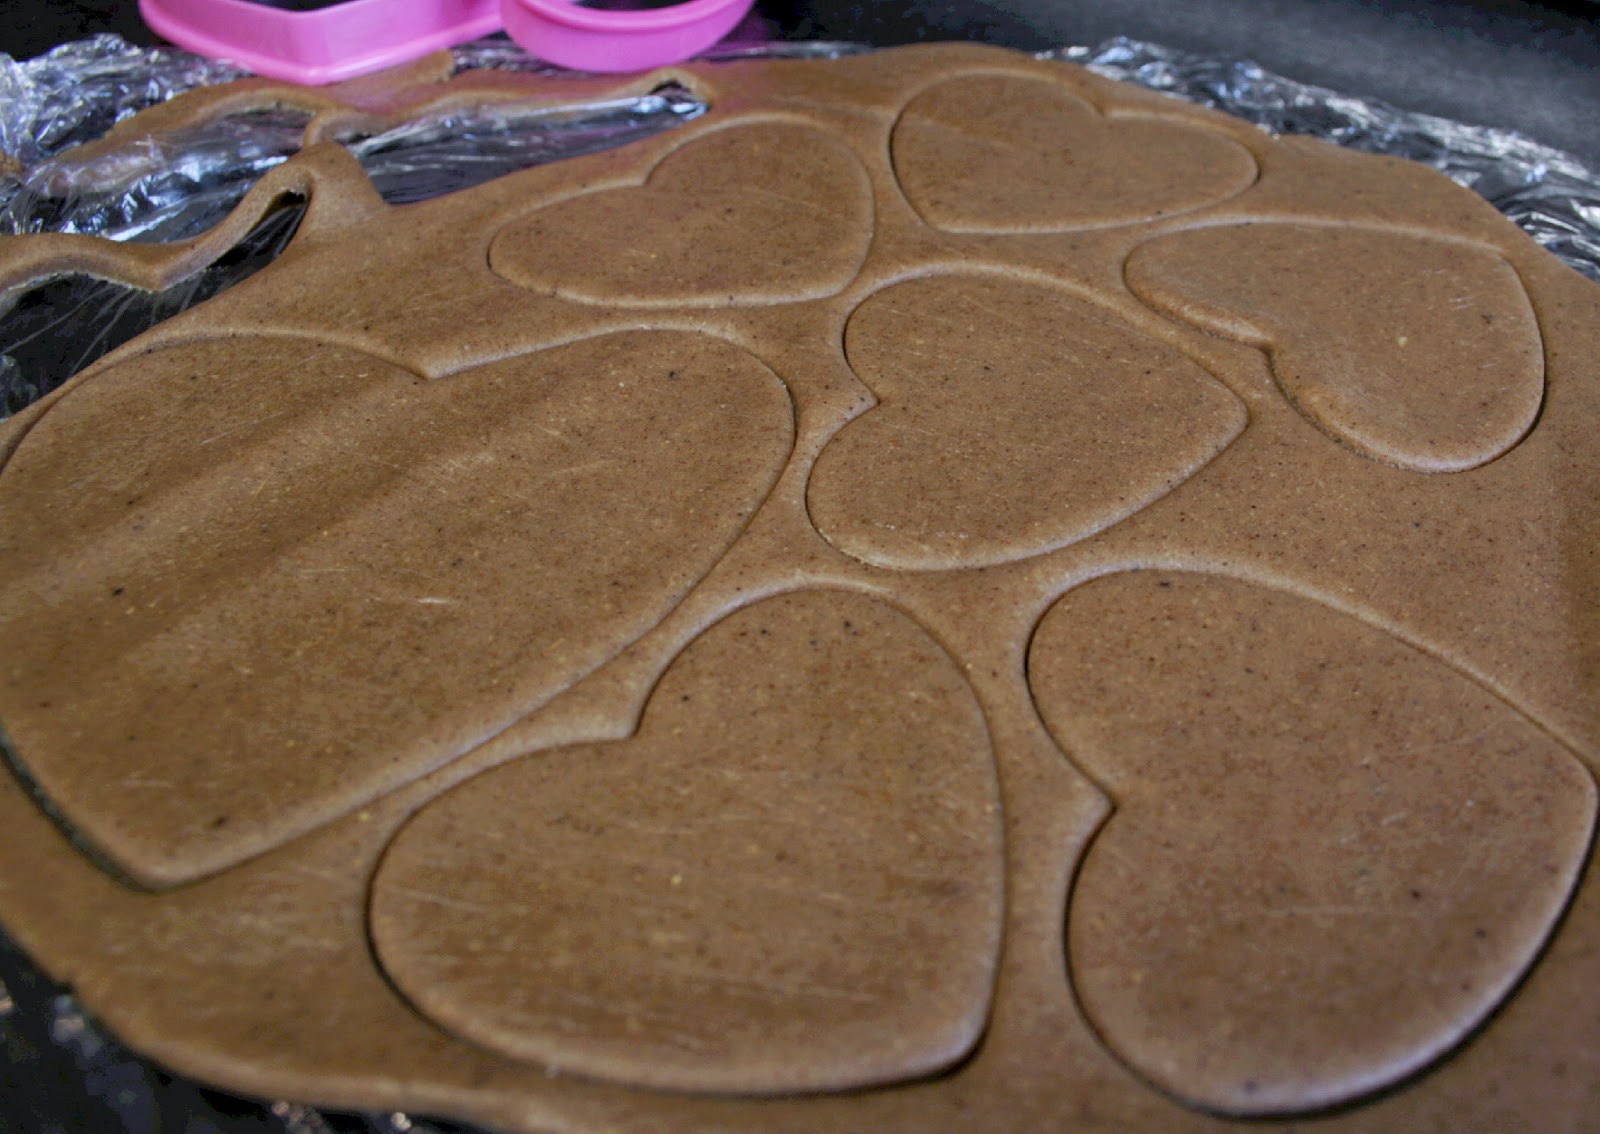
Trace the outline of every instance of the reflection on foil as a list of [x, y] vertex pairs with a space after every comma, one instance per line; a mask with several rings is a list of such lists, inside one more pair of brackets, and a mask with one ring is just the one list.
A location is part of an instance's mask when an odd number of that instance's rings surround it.
[[0, 191], [0, 232], [9, 235], [48, 232], [88, 234], [120, 241], [166, 242], [191, 238], [213, 227], [228, 214], [260, 176], [298, 150], [309, 115], [281, 110], [228, 116], [178, 134], [152, 136], [92, 159], [78, 159], [70, 152], [41, 160]]
[[117, 122], [145, 108], [195, 88], [243, 77], [246, 73], [235, 66], [180, 52], [133, 47], [112, 34], [61, 45], [41, 57], [20, 63], [0, 54], [0, 150], [27, 167], [69, 148], [100, 137]]
[[647, 94], [561, 107], [503, 104], [444, 115], [428, 116], [381, 133], [346, 142], [382, 196], [390, 204], [410, 203], [465, 189], [520, 169], [610, 149], [657, 134], [702, 115], [707, 105], [679, 84], [668, 83]]
[[[108, 35], [67, 46], [20, 65], [0, 55], [0, 148], [15, 161], [9, 173], [0, 159], [0, 232], [87, 231], [121, 240], [171, 240], [202, 231], [226, 214], [260, 174], [296, 149], [305, 117], [283, 112], [238, 115], [129, 151], [116, 166], [73, 165], [69, 147], [99, 136], [117, 120], [184, 90], [237, 77], [235, 68], [175, 52], [136, 49]], [[1312, 135], [1357, 149], [1420, 160], [1477, 191], [1568, 264], [1600, 280], [1600, 178], [1570, 157], [1512, 134], [1409, 113], [1276, 77], [1245, 61], [1206, 58], [1119, 38], [1093, 48], [1069, 47], [1045, 54], [1247, 118], [1271, 132]], [[0, 1082], [9, 1118], [35, 1129], [91, 1134], [245, 1134], [464, 1134], [464, 1128], [393, 1114], [339, 1116], [293, 1102], [252, 1103], [174, 1079], [121, 1048], [0, 934]], [[424, 119], [347, 143], [389, 201], [422, 200], [534, 164], [618, 145], [685, 121], [705, 108], [682, 88], [669, 87], [645, 96], [556, 110], [502, 107]], [[121, 340], [239, 280], [269, 260], [291, 239], [298, 214], [289, 210], [259, 225], [231, 268], [224, 262], [157, 296], [81, 278], [56, 281], [11, 298], [0, 321], [0, 417], [43, 394]], [[559, 74], [497, 37], [456, 49], [456, 68]], [[722, 47], [713, 58], [828, 58], [864, 50], [852, 45], [800, 43]]]
[[1273, 133], [1309, 135], [1361, 151], [1411, 159], [1429, 165], [1481, 195], [1528, 234], [1574, 268], [1600, 281], [1600, 171], [1590, 170], [1568, 154], [1501, 129], [1465, 125], [1446, 119], [1407, 112], [1377, 101], [1357, 99], [1276, 76], [1250, 62], [1211, 59], [1121, 37], [1093, 48], [1068, 47], [1041, 56], [1079, 63], [1107, 77], [1136, 83], [1241, 117]]
[[57, 277], [15, 296], [0, 323], [4, 354], [0, 352], [0, 420], [54, 390], [60, 383], [125, 342], [162, 321], [221, 292], [263, 267], [289, 246], [303, 213], [303, 204], [289, 204], [265, 217], [232, 249], [211, 264], [165, 291], [154, 293], [83, 275]]
[[284, 1134], [359, 1134], [467, 1134], [462, 1128], [442, 1126], [412, 1119], [404, 1113], [395, 1113], [365, 1116], [353, 1119], [325, 1114], [314, 1108], [280, 1100], [271, 1104], [267, 1109], [273, 1117], [281, 1122]]
[[[266, 171], [298, 152], [310, 116], [302, 111], [272, 110], [226, 115], [195, 126], [139, 139], [137, 143], [81, 161], [67, 153], [47, 158], [0, 182], [0, 235], [53, 232], [92, 234], [119, 241], [166, 242], [194, 237], [221, 222]], [[650, 136], [700, 116], [706, 105], [678, 84], [667, 84], [647, 94], [566, 106], [502, 104], [425, 116], [381, 132], [343, 140], [391, 205], [424, 200], [554, 160], [596, 152]]]
[[[118, 241], [165, 242], [197, 237], [227, 217], [263, 173], [299, 151], [309, 114], [281, 109], [232, 114], [82, 159], [56, 145], [17, 148], [39, 159], [0, 179], [0, 235], [53, 232], [95, 235]], [[706, 104], [679, 84], [667, 83], [649, 93], [568, 105], [502, 103], [426, 115], [383, 131], [344, 140], [386, 202], [398, 205], [430, 199], [540, 164], [609, 149], [662, 132], [704, 114]], [[159, 294], [82, 276], [61, 278], [0, 298], [0, 419], [11, 415], [140, 332], [252, 275], [286, 249], [304, 208], [295, 206], [268, 217], [234, 249], [209, 267]], [[174, 53], [134, 51], [113, 37], [99, 37], [77, 51], [74, 44], [26, 64], [5, 63], [0, 72], [22, 87], [31, 67], [41, 72], [32, 87], [55, 93], [34, 100], [48, 107], [61, 92], [68, 61], [93, 62], [96, 81], [85, 88], [85, 97], [124, 106], [144, 105], [131, 91], [178, 93], [187, 87], [175, 80], [139, 83], [142, 64], [192, 80], [193, 73], [175, 67]], [[510, 42], [488, 41], [458, 50], [459, 66], [501, 65], [515, 48]], [[63, 114], [77, 122], [108, 126], [115, 116], [80, 108]], [[18, 113], [1, 129], [37, 123], [37, 118]]]
[[[696, 58], [703, 61], [724, 62], [751, 59], [830, 59], [871, 51], [869, 45], [831, 41], [805, 41], [787, 42], [741, 41], [740, 26], [734, 34]], [[471, 70], [490, 70], [556, 76], [580, 74], [548, 63], [531, 56], [512, 40], [501, 37], [490, 37], [454, 48], [455, 73]]]

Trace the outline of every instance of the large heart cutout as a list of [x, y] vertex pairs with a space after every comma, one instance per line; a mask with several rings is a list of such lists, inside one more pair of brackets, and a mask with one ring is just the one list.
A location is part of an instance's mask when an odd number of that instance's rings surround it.
[[917, 279], [878, 291], [857, 309], [847, 325], [846, 350], [852, 368], [880, 399], [880, 405], [850, 424], [825, 448], [811, 477], [808, 500], [812, 519], [823, 535], [844, 552], [876, 565], [908, 569], [937, 569], [991, 564], [1035, 555], [1092, 535], [1166, 494], [1218, 454], [1246, 425], [1246, 410], [1237, 398], [1194, 362], [1104, 308], [1057, 288], [990, 275], [947, 275]]
[[1189, 211], [1235, 196], [1254, 184], [1259, 171], [1250, 152], [1227, 137], [1193, 124], [1147, 115], [1104, 116], [1095, 106], [1056, 83], [1028, 77], [984, 73], [941, 82], [920, 93], [906, 106], [892, 134], [892, 156], [896, 175], [911, 205], [929, 225], [950, 231], [992, 233], [1075, 230], [1133, 223]]
[[1597, 800], [1592, 778], [1564, 747], [1505, 703], [1439, 661], [1358, 620], [1301, 597], [1224, 578], [1139, 571], [1097, 579], [1069, 593], [1045, 616], [1030, 654], [1030, 680], [1046, 723], [1067, 753], [1106, 787], [1117, 808], [1087, 853], [1071, 896], [1067, 932], [1073, 985], [1095, 1029], [1127, 1062], [1165, 1089], [1207, 1108], [1240, 1115], [1296, 1112], [1347, 1102], [1399, 1081], [1459, 1043], [1497, 1007], [1531, 964], [1567, 902], [1586, 856]]
[[460, 755], [548, 699], [655, 625], [726, 551], [774, 482], [792, 447], [793, 415], [784, 385], [755, 358], [720, 340], [684, 333], [642, 332], [605, 336], [427, 381], [356, 351], [292, 338], [237, 337], [165, 348], [110, 367], [50, 410], [24, 439], [0, 476], [0, 721], [24, 770], [68, 824], [122, 871], [151, 887], [189, 881], [280, 843]]
[[504, 227], [491, 243], [489, 260], [492, 270], [519, 286], [580, 302], [626, 306], [775, 304], [826, 297], [840, 291], [860, 271], [871, 236], [874, 212], [871, 184], [858, 158], [845, 144], [812, 129], [776, 121], [724, 129], [690, 142], [665, 157], [641, 187], [600, 191], [558, 202]]
[[1529, 298], [1514, 268], [1496, 253], [1475, 245], [1362, 226], [1271, 222], [1201, 228], [1160, 237], [1134, 250], [1125, 273], [1132, 289], [1152, 306], [1200, 327], [1265, 348], [1283, 393], [1306, 418], [1340, 442], [1372, 458], [1419, 472], [1455, 472], [1484, 464], [1511, 449], [1532, 427], [1544, 394], [1543, 340]]
[[844, 593], [802, 592], [763, 601], [720, 622], [685, 649], [654, 689], [635, 739], [538, 753], [473, 779], [430, 805], [396, 835], [374, 879], [370, 920], [378, 957], [399, 990], [438, 1025], [490, 1050], [571, 1073], [658, 1088], [753, 1094], [846, 1089], [905, 1080], [945, 1069], [973, 1048], [987, 1016], [1000, 939], [1003, 887], [998, 785], [983, 714], [957, 666], [919, 626], [881, 601]]

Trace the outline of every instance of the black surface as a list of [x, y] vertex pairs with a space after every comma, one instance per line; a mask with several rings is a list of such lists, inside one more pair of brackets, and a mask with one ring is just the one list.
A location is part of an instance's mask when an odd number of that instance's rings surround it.
[[141, 20], [134, 0], [11, 0], [0, 12], [0, 51], [19, 59], [31, 58], [63, 42], [104, 32], [115, 33], [132, 42], [150, 44], [158, 41]]
[[[1600, 2], [1580, 0], [1540, 4], [1508, 0], [973, 0], [758, 0], [759, 8], [787, 38], [849, 39], [883, 45], [936, 39], [973, 39], [1031, 50], [1127, 35], [1213, 55], [1247, 57], [1292, 78], [1462, 121], [1506, 127], [1576, 154], [1592, 167], [1600, 169]], [[0, 31], [0, 51], [25, 59], [64, 40], [111, 30], [135, 42], [155, 43], [130, 0], [10, 0]]]

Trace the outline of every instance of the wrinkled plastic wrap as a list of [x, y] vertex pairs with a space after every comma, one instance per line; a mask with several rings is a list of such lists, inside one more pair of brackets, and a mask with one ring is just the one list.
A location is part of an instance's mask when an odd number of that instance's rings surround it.
[[[0, 158], [0, 234], [52, 231], [92, 233], [116, 240], [168, 241], [201, 233], [223, 218], [261, 174], [296, 151], [305, 118], [288, 112], [235, 115], [92, 164], [74, 160], [70, 147], [99, 136], [122, 118], [186, 90], [239, 77], [237, 69], [177, 52], [131, 48], [114, 37], [97, 37], [19, 65], [0, 55], [0, 149], [12, 159], [9, 170]], [[1312, 135], [1357, 149], [1420, 160], [1480, 193], [1543, 245], [1581, 272], [1600, 281], [1600, 177], [1569, 156], [1512, 134], [1411, 113], [1277, 77], [1246, 61], [1205, 58], [1120, 38], [1096, 47], [1067, 47], [1046, 55], [1232, 113], [1276, 133]], [[0, 1129], [107, 1134], [260, 1134], [444, 1134], [461, 1128], [397, 1115], [329, 1115], [296, 1103], [242, 1101], [178, 1080], [123, 1050], [89, 1019], [67, 991], [53, 985], [0, 935]], [[622, 145], [692, 119], [707, 109], [689, 91], [671, 85], [642, 96], [552, 110], [509, 107], [423, 118], [380, 134], [346, 140], [387, 201], [424, 200], [536, 164]], [[292, 240], [299, 213], [289, 208], [266, 218], [228, 257], [158, 296], [82, 277], [67, 277], [0, 300], [0, 418], [37, 398], [124, 340], [262, 268]], [[458, 48], [457, 67], [554, 73], [502, 38]], [[829, 57], [864, 49], [840, 44], [774, 44], [721, 49], [721, 57]]]
[[1045, 56], [1082, 64], [1107, 77], [1133, 82], [1227, 112], [1278, 134], [1309, 135], [1361, 151], [1411, 159], [1434, 167], [1465, 187], [1475, 190], [1537, 241], [1577, 270], [1600, 282], [1600, 171], [1589, 169], [1571, 155], [1504, 130], [1462, 124], [1443, 118], [1407, 112], [1377, 101], [1359, 99], [1276, 76], [1250, 62], [1209, 59], [1146, 43], [1117, 39], [1095, 48], [1069, 47]]
[[[0, 145], [21, 167], [0, 178], [0, 235], [48, 231], [96, 234], [115, 240], [168, 241], [193, 237], [221, 221], [265, 171], [297, 152], [308, 115], [286, 110], [230, 115], [83, 161], [70, 149], [144, 107], [192, 88], [238, 77], [237, 69], [180, 52], [135, 49], [108, 35], [66, 46], [22, 65], [0, 57]], [[1272, 76], [1249, 62], [1201, 58], [1146, 43], [1118, 39], [1094, 48], [1068, 47], [1049, 55], [1228, 111], [1274, 132], [1311, 134], [1354, 148], [1422, 160], [1478, 192], [1571, 265], [1600, 280], [1600, 178], [1566, 155], [1508, 133], [1400, 111]], [[706, 109], [689, 91], [670, 85], [648, 94], [562, 108], [503, 106], [426, 117], [383, 132], [344, 140], [386, 200], [398, 204], [439, 196], [532, 165], [618, 146], [689, 121]], [[243, 279], [266, 264], [292, 240], [298, 213], [270, 216], [229, 256], [159, 296], [83, 277], [58, 280], [23, 295], [0, 299], [0, 418], [13, 413], [135, 334]], [[457, 48], [457, 68], [558, 73], [501, 37]], [[835, 55], [858, 49], [847, 45], [801, 43], [721, 48], [722, 57]]]
[[[0, 92], [0, 140], [31, 132], [50, 138], [17, 144], [13, 152], [24, 168], [0, 179], [0, 235], [59, 232], [96, 235], [118, 241], [165, 242], [194, 237], [220, 222], [264, 173], [298, 151], [309, 114], [288, 110], [240, 113], [150, 139], [89, 160], [76, 158], [68, 147], [97, 136], [122, 117], [192, 87], [239, 77], [236, 70], [177, 52], [132, 49], [109, 35], [65, 46], [40, 59], [19, 65], [5, 59], [2, 84], [18, 95], [12, 104]], [[425, 116], [379, 133], [344, 139], [386, 202], [403, 204], [445, 195], [533, 165], [608, 149], [667, 130], [704, 113], [705, 105], [681, 86], [668, 84], [646, 94], [561, 107], [509, 104]], [[300, 210], [289, 208], [267, 218], [228, 256], [159, 296], [81, 276], [57, 281], [0, 302], [0, 418], [14, 413], [118, 345], [160, 321], [238, 282], [271, 261], [293, 237]], [[560, 73], [528, 57], [509, 40], [491, 39], [457, 48], [457, 68]], [[724, 48], [719, 57], [825, 57], [857, 49], [835, 43]], [[70, 98], [75, 72], [89, 73], [82, 102]]]

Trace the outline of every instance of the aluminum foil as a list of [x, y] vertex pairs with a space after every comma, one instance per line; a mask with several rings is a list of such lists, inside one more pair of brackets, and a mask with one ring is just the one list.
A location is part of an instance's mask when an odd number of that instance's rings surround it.
[[[263, 172], [295, 152], [304, 118], [285, 112], [239, 115], [151, 142], [115, 162], [79, 163], [70, 150], [140, 109], [189, 89], [239, 77], [235, 68], [177, 52], [137, 49], [107, 35], [69, 45], [24, 64], [0, 55], [0, 146], [15, 168], [0, 174], [0, 234], [52, 231], [95, 233], [114, 240], [172, 241], [203, 231], [224, 217]], [[1600, 281], [1600, 177], [1571, 157], [1513, 134], [1411, 113], [1277, 77], [1246, 61], [1203, 58], [1148, 43], [1119, 39], [1093, 47], [1068, 47], [1044, 54], [1246, 118], [1274, 133], [1314, 135], [1353, 148], [1423, 161], [1478, 192], [1569, 265]], [[89, 1019], [67, 990], [54, 985], [0, 935], [0, 1129], [71, 1134], [448, 1134], [464, 1128], [394, 1114], [334, 1116], [291, 1101], [244, 1101], [176, 1079], [123, 1049]], [[616, 146], [671, 128], [704, 112], [705, 106], [682, 88], [666, 87], [647, 95], [555, 110], [510, 107], [427, 118], [346, 143], [390, 202], [423, 200], [535, 164]], [[292, 240], [299, 214], [287, 210], [265, 219], [240, 247], [213, 266], [159, 296], [78, 276], [55, 280], [0, 300], [0, 418], [24, 406], [126, 339], [259, 270]], [[556, 73], [498, 37], [457, 49], [457, 67]], [[712, 58], [828, 57], [866, 49], [846, 44], [756, 44], [724, 46]]]

